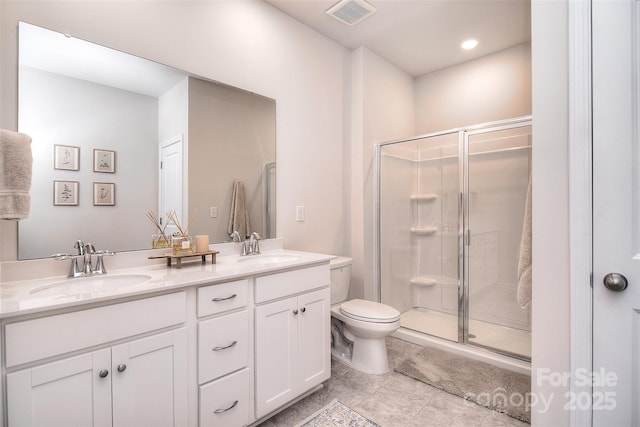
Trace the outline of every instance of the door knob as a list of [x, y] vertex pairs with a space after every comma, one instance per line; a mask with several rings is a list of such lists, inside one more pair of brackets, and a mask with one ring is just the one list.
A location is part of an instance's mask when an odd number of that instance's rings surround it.
[[604, 277], [603, 282], [606, 288], [612, 291], [620, 292], [625, 290], [628, 286], [628, 282], [625, 276], [621, 274], [617, 273], [609, 273]]

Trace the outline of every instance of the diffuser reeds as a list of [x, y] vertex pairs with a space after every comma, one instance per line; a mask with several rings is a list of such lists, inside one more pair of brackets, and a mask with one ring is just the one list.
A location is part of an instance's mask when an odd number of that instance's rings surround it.
[[146, 215], [154, 225], [159, 233], [153, 235], [152, 244], [152, 248], [166, 248], [170, 246], [170, 242], [165, 232], [168, 222], [162, 227], [161, 223], [154, 212], [150, 211], [146, 213]]

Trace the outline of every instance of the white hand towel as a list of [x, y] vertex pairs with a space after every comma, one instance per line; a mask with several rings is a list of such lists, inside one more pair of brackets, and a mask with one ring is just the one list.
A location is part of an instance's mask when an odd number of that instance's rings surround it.
[[32, 165], [31, 138], [26, 134], [0, 129], [0, 219], [22, 219], [28, 217], [30, 209], [30, 198], [29, 191], [31, 187], [32, 173]]
[[230, 236], [235, 231], [237, 231], [241, 237], [246, 238], [252, 234], [249, 215], [247, 207], [244, 185], [242, 181], [236, 180], [234, 184], [230, 210], [229, 222], [227, 231]]
[[523, 226], [521, 237], [518, 265], [517, 303], [523, 308], [530, 304], [532, 297], [532, 186], [530, 177], [529, 181], [526, 199]]

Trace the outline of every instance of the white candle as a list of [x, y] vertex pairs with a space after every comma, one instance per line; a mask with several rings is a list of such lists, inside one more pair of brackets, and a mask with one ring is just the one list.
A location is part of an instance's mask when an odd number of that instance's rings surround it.
[[198, 235], [195, 237], [196, 241], [196, 252], [199, 253], [204, 253], [209, 251], [209, 236], [207, 235]]

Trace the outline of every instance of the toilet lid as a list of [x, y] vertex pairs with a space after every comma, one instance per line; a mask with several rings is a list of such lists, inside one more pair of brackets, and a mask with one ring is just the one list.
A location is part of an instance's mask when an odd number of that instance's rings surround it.
[[392, 307], [387, 305], [371, 301], [359, 299], [354, 299], [343, 303], [340, 307], [340, 311], [347, 316], [359, 320], [378, 323], [390, 323], [399, 320], [400, 312]]

